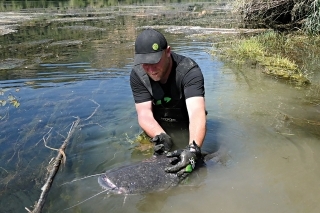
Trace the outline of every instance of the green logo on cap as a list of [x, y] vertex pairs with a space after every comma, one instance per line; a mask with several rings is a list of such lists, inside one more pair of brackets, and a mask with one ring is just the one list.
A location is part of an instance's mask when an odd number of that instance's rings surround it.
[[159, 45], [156, 43], [155, 43], [152, 45], [152, 49], [156, 51], [157, 49], [158, 51]]

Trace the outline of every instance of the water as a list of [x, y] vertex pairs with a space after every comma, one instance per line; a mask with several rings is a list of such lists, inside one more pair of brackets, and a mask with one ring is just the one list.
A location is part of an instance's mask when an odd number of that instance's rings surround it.
[[[205, 144], [219, 143], [221, 150], [221, 158], [219, 163], [209, 163], [190, 184], [166, 191], [146, 195], [118, 196], [109, 196], [103, 193], [83, 203], [81, 202], [102, 191], [97, 182], [97, 177], [89, 177], [120, 165], [140, 160], [149, 156], [151, 152], [137, 150], [134, 139], [141, 131], [137, 122], [134, 104], [129, 85], [129, 75], [133, 61], [133, 42], [139, 30], [135, 27], [153, 22], [149, 16], [143, 19], [126, 15], [109, 19], [98, 19], [81, 22], [60, 22], [50, 21], [42, 27], [23, 26], [18, 33], [4, 36], [2, 46], [6, 51], [1, 53], [2, 59], [19, 59], [18, 66], [0, 70], [1, 100], [7, 100], [7, 105], [0, 107], [0, 148], [1, 152], [0, 171], [0, 208], [0, 212], [23, 212], [25, 207], [30, 208], [39, 197], [45, 179], [46, 169], [51, 158], [56, 156], [57, 152], [45, 147], [43, 137], [49, 147], [59, 148], [68, 133], [71, 124], [78, 116], [81, 121], [66, 150], [67, 160], [65, 165], [61, 166], [52, 186], [44, 208], [44, 212], [88, 212], [185, 212], [320, 212], [319, 191], [320, 164], [317, 158], [320, 152], [319, 133], [319, 108], [316, 88], [300, 88], [266, 76], [260, 70], [247, 67], [239, 68], [222, 62], [208, 53], [212, 47], [212, 42], [180, 34], [172, 34], [161, 28], [165, 34], [173, 51], [193, 58], [200, 66], [205, 77], [206, 105], [208, 112], [208, 129]], [[10, 95], [21, 104], [16, 108], [7, 99]], [[8, 40], [11, 44], [5, 45]]]

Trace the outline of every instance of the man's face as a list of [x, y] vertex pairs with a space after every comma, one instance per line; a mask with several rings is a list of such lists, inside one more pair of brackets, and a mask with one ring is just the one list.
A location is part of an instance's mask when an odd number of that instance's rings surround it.
[[165, 51], [164, 49], [161, 58], [159, 62], [155, 64], [142, 64], [142, 66], [145, 71], [152, 80], [157, 81], [166, 81], [168, 77], [169, 72], [171, 55], [170, 54], [170, 47], [168, 47]]

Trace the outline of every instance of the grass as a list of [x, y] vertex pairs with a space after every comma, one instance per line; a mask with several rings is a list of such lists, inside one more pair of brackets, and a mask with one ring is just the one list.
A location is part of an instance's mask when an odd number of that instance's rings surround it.
[[249, 63], [262, 66], [264, 69], [264, 73], [280, 78], [289, 80], [298, 84], [309, 84], [310, 82], [306, 73], [300, 67], [294, 59], [301, 57], [291, 53], [300, 51], [297, 44], [304, 45], [306, 37], [293, 37], [280, 34], [273, 31], [269, 31], [259, 35], [236, 40], [219, 47], [217, 48], [221, 51], [222, 58], [232, 61], [238, 64], [244, 64]]

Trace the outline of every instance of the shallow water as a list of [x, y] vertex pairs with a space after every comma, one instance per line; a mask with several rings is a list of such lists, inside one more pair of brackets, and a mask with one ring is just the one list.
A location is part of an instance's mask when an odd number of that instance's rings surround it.
[[[206, 107], [208, 111], [208, 128], [205, 145], [220, 144], [220, 162], [209, 162], [207, 167], [201, 170], [188, 184], [170, 190], [143, 195], [134, 195], [126, 196], [101, 194], [89, 200], [85, 200], [102, 191], [97, 181], [97, 177], [88, 177], [126, 163], [134, 162], [150, 156], [150, 152], [137, 150], [134, 139], [141, 131], [137, 123], [133, 100], [129, 84], [129, 75], [133, 61], [133, 44], [139, 23], [126, 16], [106, 21], [96, 20], [83, 24], [106, 29], [78, 32], [79, 28], [51, 25], [40, 29], [39, 37], [26, 36], [38, 32], [32, 27], [22, 28], [24, 37], [10, 35], [4, 38], [13, 38], [10, 51], [24, 49], [13, 41], [18, 38], [30, 45], [33, 41], [38, 44], [33, 48], [40, 50], [27, 53], [11, 51], [3, 59], [14, 58], [25, 59], [24, 65], [0, 71], [1, 99], [5, 99], [12, 94], [21, 105], [16, 109], [10, 102], [0, 109], [0, 142], [1, 212], [23, 212], [25, 207], [30, 207], [39, 197], [44, 180], [47, 166], [51, 158], [56, 156], [56, 152], [45, 147], [43, 137], [47, 139], [47, 145], [54, 148], [59, 148], [77, 115], [82, 119], [66, 151], [67, 159], [66, 165], [62, 166], [55, 179], [44, 208], [44, 212], [81, 212], [195, 212], [320, 212], [320, 187], [318, 183], [320, 175], [320, 164], [316, 157], [320, 154], [319, 131], [319, 107], [312, 88], [300, 88], [266, 76], [260, 70], [247, 67], [240, 68], [225, 64], [208, 53], [212, 48], [211, 41], [205, 41], [183, 34], [172, 34], [163, 30], [173, 51], [193, 58], [200, 66], [205, 77], [206, 99]], [[73, 41], [82, 40], [82, 44], [62, 45], [61, 41]], [[53, 34], [61, 36], [60, 41]], [[71, 25], [83, 25], [79, 23]]]

